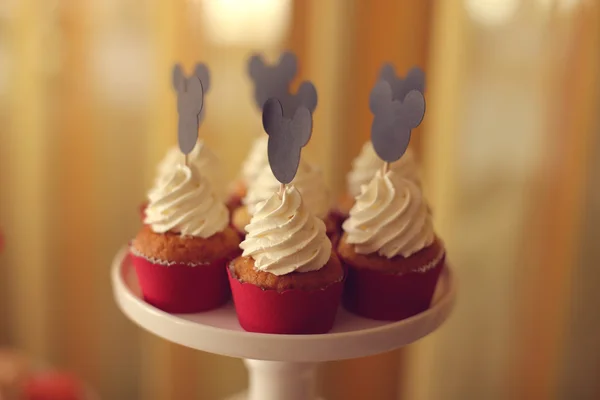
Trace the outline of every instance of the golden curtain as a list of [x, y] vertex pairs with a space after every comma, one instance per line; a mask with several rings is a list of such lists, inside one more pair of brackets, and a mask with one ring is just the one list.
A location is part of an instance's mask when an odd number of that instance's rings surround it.
[[[163, 341], [139, 329], [119, 313], [113, 301], [107, 269], [114, 254], [138, 229], [137, 207], [152, 180], [155, 166], [174, 139], [175, 109], [170, 84], [170, 66], [180, 60], [189, 69], [197, 59], [210, 63], [214, 85], [207, 99], [210, 109], [200, 133], [226, 162], [228, 178], [234, 179], [254, 133], [261, 131], [245, 72], [245, 59], [252, 50], [261, 50], [274, 57], [283, 47], [297, 51], [302, 62], [298, 80], [312, 79], [320, 93], [314, 135], [306, 155], [321, 164], [336, 195], [344, 190], [346, 172], [369, 132], [368, 94], [382, 62], [392, 61], [401, 73], [416, 64], [426, 68], [428, 111], [424, 125], [415, 133], [413, 145], [424, 165], [426, 193], [433, 206], [437, 231], [444, 237], [463, 288], [456, 316], [440, 332], [407, 349], [367, 358], [324, 364], [320, 377], [322, 391], [329, 399], [464, 398], [494, 394], [500, 381], [511, 398], [551, 398], [568, 336], [569, 283], [582, 234], [588, 158], [598, 100], [598, 4], [583, 1], [568, 12], [559, 7], [544, 10], [530, 2], [520, 8], [510, 26], [499, 32], [478, 24], [469, 1], [315, 0], [289, 2], [290, 20], [282, 37], [263, 46], [248, 42], [221, 44], [206, 29], [206, 1], [59, 1], [24, 0], [12, 2], [0, 18], [0, 109], [0, 226], [6, 237], [6, 248], [0, 259], [0, 345], [17, 347], [36, 358], [73, 370], [93, 385], [107, 399], [218, 399], [245, 388], [246, 373], [240, 360], [197, 352]], [[476, 106], [502, 94], [502, 85], [481, 85], [487, 79], [494, 82], [524, 81], [522, 87], [534, 94], [525, 105], [536, 113], [536, 143], [523, 153], [523, 160], [537, 159], [537, 153], [551, 154], [530, 170], [501, 170], [485, 181], [486, 189], [471, 181], [470, 168], [484, 162], [462, 150], [471, 142], [486, 148], [486, 132], [469, 125], [477, 113], [485, 126], [499, 124], [508, 131], [521, 121], [508, 114], [499, 119]], [[540, 44], [544, 52], [527, 62], [523, 54], [494, 61], [490, 47], [511, 41], [506, 36], [529, 25], [523, 37], [549, 34]], [[500, 319], [498, 335], [485, 342], [472, 325], [490, 310]], [[511, 352], [508, 361], [492, 351], [487, 358], [473, 352], [494, 345]], [[497, 236], [490, 225], [502, 225], [502, 220], [517, 221]], [[483, 289], [490, 309], [472, 307]], [[515, 277], [526, 282], [507, 294], [504, 290]], [[570, 63], [563, 68], [553, 67], [564, 50]], [[526, 272], [512, 262], [494, 262], [502, 258], [526, 262]], [[509, 294], [517, 304], [507, 307], [499, 305]], [[450, 376], [463, 386], [451, 386]], [[484, 244], [476, 236], [493, 239]]]

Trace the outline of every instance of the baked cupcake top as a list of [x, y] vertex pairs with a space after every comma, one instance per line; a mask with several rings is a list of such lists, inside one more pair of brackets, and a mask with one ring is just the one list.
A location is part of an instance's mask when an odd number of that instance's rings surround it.
[[183, 236], [192, 236], [204, 238], [208, 238], [226, 228], [229, 222], [229, 213], [222, 200], [214, 194], [209, 180], [203, 176], [192, 163], [189, 167], [178, 163], [149, 193], [149, 202], [144, 223], [150, 226], [153, 231], [157, 233], [174, 232], [179, 233]]
[[268, 141], [268, 136], [262, 135], [256, 139], [255, 139], [249, 153], [242, 166], [242, 178], [246, 185], [250, 186], [253, 184], [264, 167], [269, 165], [267, 153]]
[[[292, 182], [292, 183], [301, 194], [304, 204], [312, 214], [323, 220], [329, 213], [331, 206], [331, 198], [330, 193], [325, 183], [321, 170], [301, 160], [298, 169], [297, 173]], [[249, 186], [246, 197], [242, 199], [242, 203], [248, 207], [248, 210], [251, 216], [258, 210], [258, 204], [270, 198], [279, 188], [280, 184], [277, 180], [268, 164], [260, 171], [260, 172], [253, 184]]]
[[[347, 183], [348, 193], [353, 197], [358, 196], [361, 192], [361, 186], [369, 183], [373, 178], [377, 170], [381, 169], [384, 163], [382, 159], [377, 156], [371, 141], [367, 141], [363, 146], [360, 153], [352, 162], [352, 168], [347, 177]], [[411, 180], [420, 186], [420, 179], [418, 166], [415, 160], [413, 152], [409, 148], [399, 160], [390, 164], [390, 169], [395, 171], [406, 178]]]
[[[225, 188], [221, 174], [222, 170], [221, 163], [219, 159], [209, 147], [205, 144], [203, 140], [199, 139], [195, 147], [188, 156], [188, 162], [204, 175], [203, 176], [209, 180], [212, 188], [218, 196], [224, 198], [225, 194]], [[155, 182], [155, 186], [161, 186], [168, 180], [173, 170], [178, 166], [184, 162], [184, 156], [178, 146], [172, 146], [168, 151], [157, 167], [157, 176]]]
[[382, 256], [389, 258], [399, 255], [407, 257], [432, 244], [435, 238], [432, 222], [428, 207], [420, 189], [415, 182], [403, 176], [400, 172], [393, 169], [384, 174], [380, 168], [369, 183], [363, 186], [360, 195], [356, 198], [356, 202], [350, 211], [350, 216], [343, 224], [343, 228], [347, 235], [347, 242], [354, 245], [356, 253], [363, 254], [377, 253]]
[[246, 229], [248, 233], [245, 240], [240, 244], [244, 256], [253, 258], [255, 262], [255, 268], [260, 271], [265, 271], [279, 276], [294, 272], [306, 272], [320, 270], [328, 261], [331, 254], [331, 243], [327, 236], [324, 222], [315, 216], [304, 206], [300, 192], [292, 185], [287, 185], [281, 196], [277, 193], [273, 193], [266, 201], [258, 204], [255, 213]]

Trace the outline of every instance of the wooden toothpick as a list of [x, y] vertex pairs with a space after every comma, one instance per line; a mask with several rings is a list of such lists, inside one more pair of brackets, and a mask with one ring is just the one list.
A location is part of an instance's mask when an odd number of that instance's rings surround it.
[[279, 192], [278, 194], [280, 198], [282, 198], [285, 191], [286, 185], [287, 184], [281, 183], [280, 182], [280, 187]]
[[384, 162], [382, 169], [383, 175], [387, 174], [387, 173], [389, 170], [390, 163], [388, 162]]

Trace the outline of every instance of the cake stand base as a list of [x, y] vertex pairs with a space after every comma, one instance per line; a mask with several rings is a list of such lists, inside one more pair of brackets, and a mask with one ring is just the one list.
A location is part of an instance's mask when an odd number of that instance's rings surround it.
[[248, 359], [243, 359], [249, 373], [249, 387], [248, 391], [236, 395], [227, 400], [278, 400], [282, 399], [291, 400], [312, 400], [316, 398], [316, 375], [317, 363], [303, 363], [276, 361], [268, 361]]

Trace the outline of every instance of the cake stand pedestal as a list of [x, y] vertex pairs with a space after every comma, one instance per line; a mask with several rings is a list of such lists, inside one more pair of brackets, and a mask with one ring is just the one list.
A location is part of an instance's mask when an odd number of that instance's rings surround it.
[[316, 390], [316, 368], [319, 362], [363, 357], [393, 350], [410, 344], [436, 330], [449, 316], [455, 301], [455, 286], [451, 270], [447, 268], [442, 272], [431, 308], [413, 317], [397, 322], [374, 321], [354, 315], [340, 308], [335, 325], [330, 333], [314, 335], [283, 335], [252, 333], [246, 332], [239, 325], [233, 304], [229, 303], [221, 308], [207, 312], [194, 314], [172, 314], [166, 313], [144, 302], [133, 267], [128, 256], [128, 251], [126, 246], [117, 253], [113, 262], [111, 275], [114, 294], [117, 304], [126, 316], [141, 327], [169, 341], [198, 350], [232, 357], [243, 358], [249, 371], [249, 391], [235, 396], [229, 400], [314, 400]]

